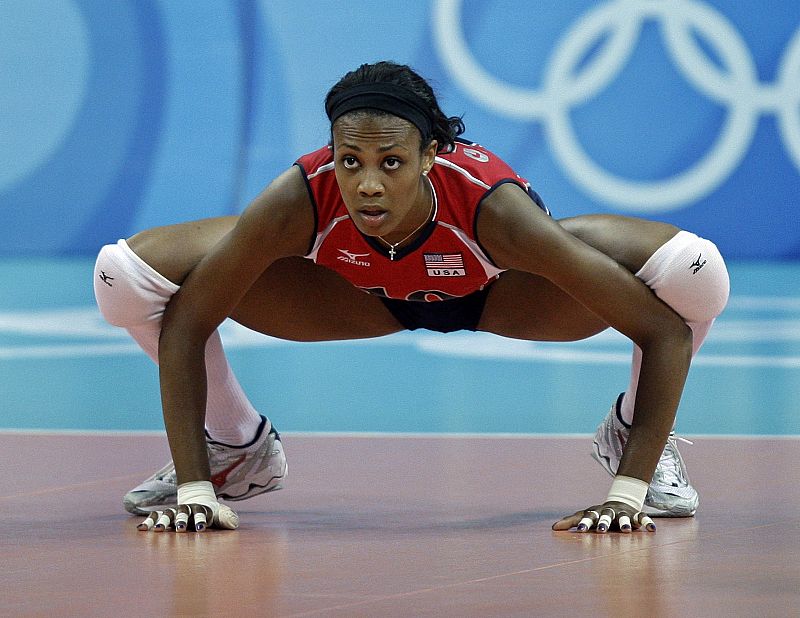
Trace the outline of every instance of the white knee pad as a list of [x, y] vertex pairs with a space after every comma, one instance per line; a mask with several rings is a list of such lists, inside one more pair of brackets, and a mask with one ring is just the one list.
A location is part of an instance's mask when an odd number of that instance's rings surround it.
[[688, 322], [704, 322], [712, 320], [720, 314], [727, 303], [730, 285], [728, 273], [723, 259], [714, 243], [689, 232], [681, 231], [656, 251], [647, 261], [636, 275], [653, 290], [656, 295], [671, 307]]
[[167, 303], [179, 287], [158, 273], [130, 249], [125, 240], [119, 240], [117, 244], [104, 246], [99, 253], [95, 266], [94, 279], [94, 290], [98, 306], [103, 317], [112, 325], [128, 328], [160, 321]]

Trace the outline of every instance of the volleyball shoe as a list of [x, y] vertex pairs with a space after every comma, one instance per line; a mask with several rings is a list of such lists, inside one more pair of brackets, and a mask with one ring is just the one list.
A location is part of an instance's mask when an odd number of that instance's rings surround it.
[[[253, 441], [243, 446], [233, 446], [214, 441], [206, 432], [206, 441], [212, 481], [218, 498], [230, 501], [244, 500], [260, 494], [281, 489], [288, 472], [288, 467], [280, 436], [273, 426], [265, 432], [267, 420], [264, 416]], [[177, 483], [174, 465], [171, 461], [123, 497], [124, 509], [132, 514], [147, 515], [154, 509], [177, 504]]]
[[[690, 517], [694, 515], [699, 503], [698, 493], [690, 484], [685, 463], [677, 447], [678, 440], [691, 444], [688, 440], [678, 437], [671, 431], [645, 498], [644, 512], [648, 515], [662, 517]], [[594, 438], [592, 455], [611, 476], [615, 476], [631, 429], [620, 418], [620, 407], [624, 393], [619, 396], [604, 420], [598, 427]]]

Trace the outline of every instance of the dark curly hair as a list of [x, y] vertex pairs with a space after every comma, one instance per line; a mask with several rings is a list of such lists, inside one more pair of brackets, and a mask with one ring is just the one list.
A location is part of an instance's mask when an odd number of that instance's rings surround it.
[[[330, 89], [325, 100], [327, 110], [329, 100], [344, 90], [356, 85], [374, 83], [390, 83], [407, 89], [421, 99], [430, 109], [433, 121], [431, 139], [436, 139], [438, 146], [438, 152], [449, 152], [454, 146], [455, 138], [463, 133], [465, 128], [461, 117], [456, 116], [448, 117], [442, 111], [432, 88], [426, 80], [408, 66], [388, 61], [382, 61], [372, 64], [364, 64], [346, 74]], [[381, 115], [389, 113], [372, 109], [356, 111], [370, 114]], [[423, 143], [421, 147], [422, 151], [429, 144]]]

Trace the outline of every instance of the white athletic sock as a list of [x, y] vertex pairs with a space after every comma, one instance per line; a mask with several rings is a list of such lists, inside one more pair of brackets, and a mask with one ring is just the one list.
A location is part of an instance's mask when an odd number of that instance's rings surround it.
[[[688, 232], [681, 231], [654, 253], [636, 275], [653, 290], [655, 294], [685, 319], [693, 334], [692, 359], [696, 355], [706, 338], [715, 319], [723, 310], [727, 302], [729, 291], [729, 279], [723, 258], [713, 243]], [[620, 415], [624, 423], [631, 425], [642, 358], [641, 349], [634, 345], [630, 382], [620, 405]]]
[[[123, 239], [115, 245], [108, 245], [101, 250], [96, 263], [94, 283], [98, 305], [105, 318], [112, 324], [125, 328], [142, 349], [154, 362], [158, 363], [158, 346], [162, 316], [167, 303], [179, 287], [154, 270], [130, 249]], [[215, 331], [206, 344], [206, 365], [208, 392], [206, 411], [206, 429], [213, 440], [231, 445], [245, 445], [253, 440], [261, 422], [261, 416], [249, 401], [235, 377], [225, 355], [219, 333]], [[268, 420], [264, 428], [269, 431], [271, 426]]]

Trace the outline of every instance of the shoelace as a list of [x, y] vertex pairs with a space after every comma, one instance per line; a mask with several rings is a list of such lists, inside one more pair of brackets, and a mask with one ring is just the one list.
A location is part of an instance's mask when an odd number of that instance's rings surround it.
[[680, 441], [693, 446], [693, 442], [689, 440], [674, 434], [670, 434], [659, 462], [657, 470], [660, 477], [660, 481], [665, 484], [680, 487], [687, 485], [685, 465], [680, 454], [677, 450], [677, 442]]
[[242, 453], [246, 451], [245, 447], [234, 447], [214, 442], [207, 442], [207, 448], [209, 452], [209, 457], [216, 456], [220, 457], [220, 461], [226, 461], [241, 456]]
[[223, 453], [227, 450], [231, 450], [229, 448], [224, 446], [224, 445], [212, 442], [207, 442], [207, 448], [209, 452], [219, 453]]

